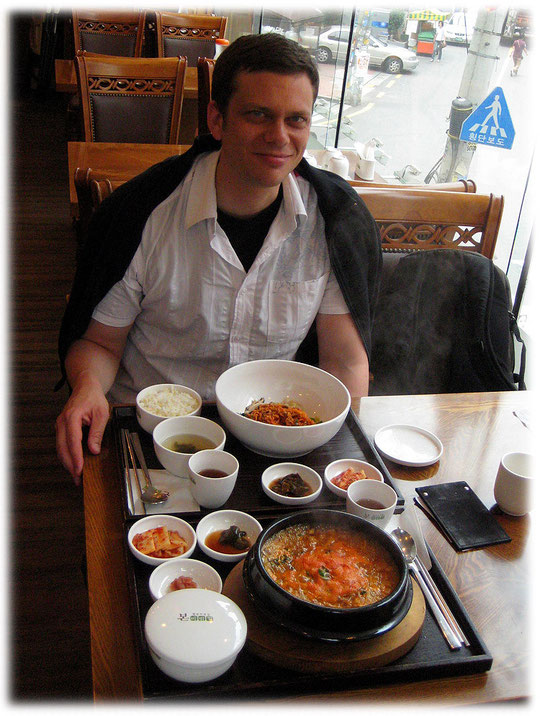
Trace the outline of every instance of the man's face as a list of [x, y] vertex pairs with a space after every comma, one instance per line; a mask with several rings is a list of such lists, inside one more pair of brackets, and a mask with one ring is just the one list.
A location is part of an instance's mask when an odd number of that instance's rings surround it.
[[296, 166], [302, 158], [309, 136], [313, 99], [313, 89], [308, 76], [304, 73], [285, 75], [269, 72], [240, 72], [236, 80], [236, 89], [231, 97], [224, 117], [213, 102], [209, 109], [209, 126], [214, 137], [222, 142], [220, 165], [224, 177], [239, 182], [247, 188], [277, 187]]

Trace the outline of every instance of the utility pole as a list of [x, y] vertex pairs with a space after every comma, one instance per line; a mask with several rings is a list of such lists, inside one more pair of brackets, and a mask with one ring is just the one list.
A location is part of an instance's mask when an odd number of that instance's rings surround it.
[[437, 176], [437, 182], [448, 182], [467, 177], [469, 168], [476, 148], [475, 144], [458, 140], [463, 120], [485, 99], [489, 92], [491, 79], [499, 55], [499, 48], [506, 12], [503, 8], [479, 9], [458, 96], [452, 103], [450, 115], [450, 125], [444, 154], [436, 170], [429, 173], [426, 179]]

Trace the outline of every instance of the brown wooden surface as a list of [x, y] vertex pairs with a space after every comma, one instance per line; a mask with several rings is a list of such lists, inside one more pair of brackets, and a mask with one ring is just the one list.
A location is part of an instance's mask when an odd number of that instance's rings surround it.
[[385, 666], [395, 661], [413, 648], [421, 633], [426, 611], [425, 601], [421, 591], [413, 578], [413, 600], [410, 608], [404, 619], [394, 628], [381, 636], [364, 641], [346, 642], [338, 644], [312, 640], [275, 625], [257, 612], [245, 588], [242, 575], [243, 561], [234, 567], [225, 580], [222, 592], [238, 605], [244, 614], [248, 626], [247, 645], [252, 652], [269, 663], [303, 673], [322, 674], [333, 674], [356, 673], [367, 669]]
[[147, 144], [132, 144], [89, 142], [68, 142], [68, 163], [70, 208], [72, 216], [78, 216], [78, 199], [74, 180], [76, 170], [80, 168], [89, 169], [107, 176], [112, 180], [118, 179], [125, 180], [135, 176], [151, 166], [170, 156], [180, 154], [188, 150], [191, 145]]
[[[375, 686], [367, 689], [311, 696], [279, 694], [280, 703], [298, 703], [313, 701], [320, 705], [330, 702], [352, 703], [357, 702], [412, 701], [452, 705], [523, 699], [529, 696], [528, 672], [529, 658], [527, 605], [529, 517], [513, 518], [497, 513], [497, 519], [512, 538], [510, 543], [465, 553], [457, 553], [426, 517], [419, 517], [428, 541], [495, 662], [488, 673], [391, 686]], [[401, 468], [388, 461], [388, 466], [404, 496], [411, 497], [417, 485], [466, 479], [489, 509], [494, 504], [493, 483], [500, 458], [506, 451], [531, 449], [531, 433], [513, 414], [514, 409], [530, 408], [530, 394], [524, 392], [428, 396], [369, 397], [361, 400], [360, 417], [368, 435], [372, 436], [379, 427], [396, 422], [409, 422], [436, 432], [443, 443], [445, 452], [436, 467], [420, 469]], [[94, 696], [99, 701], [114, 698], [141, 698], [141, 684], [138, 678], [133, 629], [125, 587], [126, 575], [119, 487], [115, 482], [116, 469], [108, 431], [101, 456], [87, 456], [84, 474], [84, 491], [90, 601], [90, 622], [93, 660]]]

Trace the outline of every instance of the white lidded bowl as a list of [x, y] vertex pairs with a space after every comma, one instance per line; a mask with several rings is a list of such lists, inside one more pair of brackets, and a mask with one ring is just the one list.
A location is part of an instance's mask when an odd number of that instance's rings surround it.
[[205, 589], [219, 593], [222, 589], [222, 581], [220, 576], [216, 570], [210, 565], [199, 560], [188, 558], [165, 562], [154, 569], [149, 580], [149, 589], [153, 600], [155, 601], [170, 592], [170, 587], [172, 582], [179, 577], [190, 577], [197, 585], [197, 589]]
[[[287, 462], [273, 464], [265, 470], [261, 477], [261, 483], [264, 493], [273, 500], [278, 503], [292, 506], [299, 506], [310, 503], [318, 497], [322, 489], [323, 481], [317, 472], [308, 466], [297, 463]], [[277, 479], [282, 478], [291, 473], [297, 473], [310, 487], [312, 491], [309, 495], [297, 497], [282, 495], [273, 491], [269, 486]]]
[[[197, 544], [196, 534], [193, 528], [185, 521], [172, 515], [163, 514], [165, 515], [152, 515], [142, 518], [134, 523], [128, 531], [128, 545], [133, 555], [141, 561], [154, 567], [166, 562], [171, 562], [177, 560], [185, 559], [191, 556]], [[186, 540], [188, 547], [186, 551], [181, 555], [177, 557], [163, 558], [152, 557], [141, 552], [133, 545], [133, 539], [136, 535], [160, 526], [164, 526], [171, 531], [177, 531], [182, 538]]]
[[258, 536], [262, 530], [261, 524], [253, 517], [247, 513], [235, 510], [220, 510], [211, 513], [202, 518], [198, 524], [196, 530], [197, 541], [200, 549], [208, 556], [218, 561], [227, 562], [236, 562], [240, 561], [245, 557], [249, 550], [240, 553], [230, 554], [219, 552], [207, 546], [206, 541], [209, 535], [217, 531], [223, 531], [232, 526], [237, 526], [241, 531], [245, 531], [251, 545], [255, 543]]
[[[237, 365], [230, 368], [219, 377], [215, 386], [217, 408], [221, 419], [227, 429], [248, 448], [259, 454], [285, 459], [304, 455], [328, 442], [341, 428], [350, 408], [351, 400], [350, 394], [345, 385], [331, 374], [313, 366], [289, 360], [258, 360]], [[290, 426], [272, 425], [256, 421], [242, 415], [252, 403], [263, 399], [268, 402], [293, 404], [306, 412], [309, 417], [317, 417], [322, 423], [305, 426]]]
[[151, 606], [145, 618], [145, 637], [153, 660], [160, 670], [175, 680], [191, 683], [202, 683], [219, 677], [231, 667], [246, 641], [247, 625], [244, 614], [234, 602], [224, 595], [203, 589], [187, 589], [166, 594]]
[[200, 416], [183, 416], [165, 419], [154, 428], [153, 435], [154, 450], [159, 461], [166, 470], [174, 475], [185, 478], [189, 477], [188, 461], [193, 453], [182, 453], [166, 448], [163, 444], [167, 439], [178, 435], [194, 435], [206, 438], [212, 442], [217, 450], [223, 450], [225, 443], [226, 435], [222, 427], [216, 422]]
[[363, 470], [367, 479], [377, 480], [384, 482], [383, 474], [374, 466], [368, 462], [352, 458], [342, 458], [334, 461], [325, 467], [324, 482], [327, 488], [335, 494], [346, 499], [347, 495], [347, 490], [339, 487], [331, 481], [332, 479], [349, 468], [358, 471]]
[[[202, 398], [198, 392], [189, 387], [176, 384], [156, 384], [143, 389], [136, 395], [136, 415], [139, 425], [146, 431], [151, 434], [157, 424], [170, 417], [176, 417], [175, 413], [168, 413], [165, 404], [165, 397], [168, 393], [187, 394], [195, 407], [187, 412], [182, 411], [179, 415], [200, 415], [202, 408]], [[144, 407], [141, 403], [153, 394], [157, 396], [160, 404], [156, 413]]]

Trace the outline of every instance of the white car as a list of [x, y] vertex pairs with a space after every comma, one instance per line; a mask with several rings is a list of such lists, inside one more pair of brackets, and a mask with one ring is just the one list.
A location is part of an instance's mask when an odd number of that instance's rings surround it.
[[[385, 72], [396, 74], [404, 70], [414, 70], [420, 63], [415, 53], [399, 45], [370, 36], [366, 48], [369, 54], [369, 65], [382, 68]], [[321, 34], [315, 54], [317, 61], [321, 63], [329, 63], [337, 59], [342, 61], [346, 59], [350, 33], [347, 28], [342, 28], [338, 26]]]
[[476, 18], [475, 14], [457, 12], [453, 14], [445, 25], [445, 38], [447, 43], [469, 44], [473, 35]]

